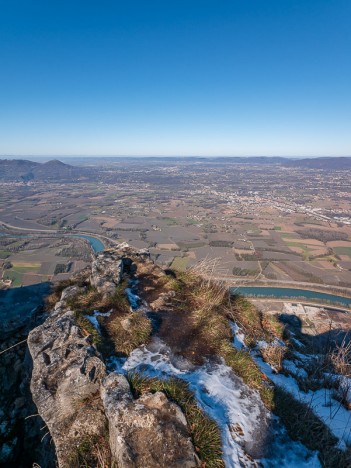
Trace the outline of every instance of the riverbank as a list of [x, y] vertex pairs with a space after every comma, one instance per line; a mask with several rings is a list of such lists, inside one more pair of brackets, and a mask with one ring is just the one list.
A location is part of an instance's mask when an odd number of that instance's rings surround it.
[[238, 286], [237, 288], [229, 288], [233, 294], [241, 294], [248, 297], [255, 298], [273, 298], [283, 300], [283, 299], [293, 301], [305, 300], [315, 302], [331, 305], [335, 304], [337, 305], [341, 305], [347, 308], [351, 308], [351, 298], [348, 297], [310, 290], [306, 289], [274, 287], [252, 286]]

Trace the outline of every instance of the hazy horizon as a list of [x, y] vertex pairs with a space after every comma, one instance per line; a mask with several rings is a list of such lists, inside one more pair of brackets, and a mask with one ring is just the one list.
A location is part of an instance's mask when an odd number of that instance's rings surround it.
[[75, 155], [64, 154], [38, 155], [22, 154], [24, 155], [0, 155], [0, 159], [12, 159], [16, 160], [21, 159], [45, 159], [49, 160], [62, 158], [65, 159], [75, 159], [84, 158], [88, 159], [101, 158], [111, 159], [116, 158], [169, 158], [200, 158], [205, 159], [228, 158], [273, 158], [296, 159], [306, 159], [329, 158], [351, 158], [351, 155], [309, 155], [311, 156], [304, 155], [300, 156], [272, 155], [219, 155], [178, 155], [174, 154], [166, 155], [154, 155], [150, 154], [140, 155], [102, 155], [98, 154], [86, 155], [79, 154]]

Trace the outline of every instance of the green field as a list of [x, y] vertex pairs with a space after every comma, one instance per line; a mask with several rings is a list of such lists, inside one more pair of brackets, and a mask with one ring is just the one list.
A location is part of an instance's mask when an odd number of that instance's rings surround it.
[[344, 246], [346, 247], [333, 247], [334, 252], [337, 254], [342, 255], [346, 255], [351, 257], [351, 247]]
[[6, 270], [8, 271], [4, 272], [3, 278], [12, 280], [12, 287], [18, 287], [22, 285], [22, 274], [14, 270]]
[[164, 220], [163, 221], [167, 222], [168, 225], [175, 225], [179, 224], [179, 220], [178, 220], [175, 218], [168, 217], [164, 217], [160, 219]]
[[297, 242], [291, 242], [287, 241], [286, 244], [290, 247], [297, 247], [301, 248], [304, 252], [311, 252], [312, 250], [305, 245], [305, 244]]
[[185, 271], [189, 261], [189, 258], [187, 257], [175, 257], [172, 262], [171, 267], [173, 269], [180, 271]]
[[3, 275], [4, 279], [8, 279], [12, 280], [12, 287], [18, 287], [22, 285], [22, 277], [24, 273], [38, 273], [42, 263], [34, 262], [32, 263], [15, 263], [11, 269], [5, 271]]
[[0, 250], [0, 259], [5, 259], [9, 257], [11, 253], [7, 251], [4, 250]]

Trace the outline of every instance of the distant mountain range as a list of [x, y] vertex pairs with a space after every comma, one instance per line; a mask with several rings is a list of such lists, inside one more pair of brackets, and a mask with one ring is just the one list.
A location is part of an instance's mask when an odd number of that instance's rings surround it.
[[[213, 161], [228, 162], [244, 164], [259, 164], [280, 165], [294, 167], [302, 167], [315, 169], [336, 170], [344, 170], [351, 169], [351, 157], [329, 157], [307, 158], [302, 159], [278, 157], [253, 156], [255, 157], [223, 157], [209, 158]], [[206, 157], [201, 159], [206, 161]]]
[[[34, 181], [48, 181], [71, 182], [96, 178], [104, 162], [104, 158], [90, 158], [95, 161], [92, 165], [90, 159], [86, 157], [85, 162], [90, 164], [88, 168], [83, 165], [75, 166], [57, 160], [53, 160], [42, 163], [19, 159], [0, 159], [0, 181], [21, 181], [25, 182]], [[201, 157], [162, 157], [158, 158], [154, 157], [149, 157], [131, 158], [134, 162], [139, 159], [145, 164], [148, 160], [154, 163], [158, 160], [163, 163], [168, 162], [183, 161], [207, 163], [216, 163], [264, 165], [276, 165], [289, 167], [326, 170], [330, 171], [337, 170], [351, 170], [351, 157], [325, 157], [298, 159], [279, 157], [268, 157], [259, 156], [255, 157], [213, 157], [209, 158]], [[106, 158], [109, 162], [120, 159], [127, 162], [129, 158]]]
[[351, 157], [322, 157], [318, 158], [313, 158], [293, 160], [285, 160], [283, 164], [289, 166], [302, 167], [314, 169], [337, 170], [346, 170], [351, 169]]
[[6, 160], [0, 160], [0, 181], [19, 181], [28, 182], [32, 180], [43, 181], [71, 181], [87, 179], [91, 173], [91, 171], [85, 168], [72, 166], [64, 163], [58, 160], [54, 160], [43, 163], [40, 163], [27, 160]]

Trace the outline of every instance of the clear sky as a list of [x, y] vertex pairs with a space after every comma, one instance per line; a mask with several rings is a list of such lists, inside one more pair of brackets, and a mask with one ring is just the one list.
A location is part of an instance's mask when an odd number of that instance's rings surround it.
[[0, 155], [294, 155], [298, 156], [351, 155], [351, 0], [110, 0], [0, 0]]

